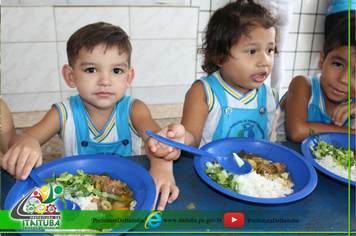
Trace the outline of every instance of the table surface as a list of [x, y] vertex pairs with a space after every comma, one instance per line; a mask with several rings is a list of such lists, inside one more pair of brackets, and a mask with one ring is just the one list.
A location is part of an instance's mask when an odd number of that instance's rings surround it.
[[[194, 168], [194, 156], [183, 152], [181, 158], [174, 163], [174, 174], [176, 179], [176, 183], [180, 190], [180, 195], [176, 201], [166, 206], [166, 210], [187, 210], [186, 206], [193, 202], [195, 206], [195, 210], [208, 210], [231, 211], [244, 213], [245, 217], [245, 226], [240, 230], [251, 231], [299, 231], [303, 232], [318, 231], [329, 232], [344, 231], [348, 231], [348, 186], [335, 181], [329, 177], [318, 171], [318, 183], [314, 191], [307, 197], [295, 202], [278, 205], [271, 205], [251, 203], [236, 199], [219, 192], [209, 186], [199, 177]], [[1, 171], [1, 207], [3, 208], [7, 194], [16, 181], [5, 171]], [[294, 219], [299, 221], [299, 223], [293, 224], [284, 224], [246, 223], [246, 218], [257, 219]], [[351, 187], [350, 198], [351, 219], [350, 222], [351, 231], [355, 231], [355, 189]], [[128, 157], [145, 168], [149, 170], [149, 162], [145, 156]], [[285, 142], [281, 144], [300, 152], [300, 144], [289, 142]]]

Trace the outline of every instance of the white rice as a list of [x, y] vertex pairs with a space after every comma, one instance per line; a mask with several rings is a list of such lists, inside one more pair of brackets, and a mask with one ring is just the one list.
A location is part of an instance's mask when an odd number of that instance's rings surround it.
[[244, 184], [238, 187], [239, 194], [245, 195], [253, 197], [264, 198], [277, 198], [284, 197], [294, 192], [292, 188], [294, 185], [292, 182], [284, 180], [284, 179], [278, 176], [265, 174], [266, 175], [262, 176], [253, 171], [246, 175], [242, 175], [243, 180]]
[[[348, 169], [346, 168], [339, 168], [334, 161], [332, 156], [330, 155], [325, 156], [314, 160], [319, 164], [319, 165], [333, 173], [337, 175], [346, 179], [348, 179]], [[350, 179], [354, 181], [355, 181], [356, 177], [356, 169], [355, 165], [350, 168]]]
[[98, 210], [98, 205], [96, 200], [96, 202], [92, 202], [93, 199], [98, 199], [98, 197], [96, 197], [93, 195], [86, 197], [81, 197], [73, 198], [69, 195], [67, 195], [66, 194], [65, 199], [72, 201], [76, 203], [80, 206], [81, 210]]

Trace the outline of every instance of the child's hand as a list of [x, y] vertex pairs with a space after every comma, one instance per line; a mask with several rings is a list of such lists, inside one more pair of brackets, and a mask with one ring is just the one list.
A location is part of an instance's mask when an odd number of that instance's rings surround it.
[[151, 169], [149, 171], [153, 178], [155, 182], [156, 186], [156, 197], [154, 205], [152, 209], [152, 210], [156, 210], [155, 209], [159, 194], [161, 194], [160, 201], [158, 205], [157, 206], [157, 210], [164, 210], [167, 203], [171, 203], [176, 200], [179, 194], [179, 190], [177, 186], [176, 185], [175, 180], [172, 169], [172, 162], [165, 161], [161, 159], [161, 160], [165, 162], [160, 168], [156, 165], [156, 166], [151, 165]]
[[[349, 112], [348, 108], [348, 104], [343, 104], [339, 106], [338, 106], [333, 113], [332, 117], [331, 118], [334, 124], [338, 126], [343, 126], [344, 124], [348, 119], [348, 112]], [[350, 105], [350, 109], [351, 117], [355, 117], [356, 107], [355, 109], [355, 104], [353, 101]], [[352, 125], [351, 123], [351, 128], [354, 129], [356, 128], [355, 125], [355, 121]]]
[[[148, 151], [151, 151], [153, 156], [163, 158], [168, 161], [171, 160], [175, 160], [179, 158], [181, 151], [181, 150], [165, 144], [160, 142], [155, 139], [151, 137], [150, 137], [147, 142]], [[170, 124], [157, 133], [159, 135], [163, 137], [168, 138], [181, 143], [184, 143], [185, 139], [185, 129], [183, 125], [179, 124]]]
[[[37, 167], [42, 164], [42, 153], [41, 148], [39, 143], [36, 139], [29, 135], [23, 133], [16, 136], [10, 141], [14, 143], [1, 159], [1, 164], [2, 168], [10, 173], [14, 177], [18, 180], [20, 179], [25, 180], [28, 176], [32, 169]], [[12, 141], [15, 139], [17, 141]]]

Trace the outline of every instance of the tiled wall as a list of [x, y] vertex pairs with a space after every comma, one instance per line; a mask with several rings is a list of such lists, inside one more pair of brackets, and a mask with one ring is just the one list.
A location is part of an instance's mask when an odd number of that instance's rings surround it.
[[17, 112], [41, 110], [48, 110], [52, 104], [77, 92], [66, 85], [61, 75], [61, 67], [67, 63], [66, 54], [66, 41], [75, 30], [89, 23], [100, 21], [105, 21], [120, 26], [129, 34], [133, 48], [132, 65], [135, 69], [136, 75], [132, 86], [127, 93], [149, 104], [180, 103], [184, 102], [184, 95], [195, 78], [196, 68], [196, 53], [198, 20], [199, 8], [188, 6], [173, 7], [169, 6], [160, 7], [120, 6], [81, 6], [77, 7], [67, 6], [7, 6], [3, 0], [2, 14], [2, 97], [8, 104], [12, 112]]
[[[136, 71], [136, 75], [132, 88], [128, 89], [128, 94], [140, 99], [147, 104], [159, 104], [182, 103], [186, 92], [194, 80], [205, 74], [201, 69], [201, 55], [197, 55], [197, 48], [201, 43], [202, 34], [211, 14], [218, 8], [224, 5], [231, 0], [77, 0], [2, 0], [2, 85], [2, 98], [6, 100], [12, 112], [43, 110], [48, 110], [51, 104], [74, 94], [75, 90], [69, 89], [63, 80], [60, 72], [62, 65], [66, 63], [65, 44], [69, 36], [77, 29], [89, 23], [100, 21], [106, 21], [120, 26], [129, 34], [133, 47], [132, 64]], [[323, 42], [324, 23], [327, 0], [294, 0], [292, 25], [289, 34], [285, 57], [285, 74], [281, 95], [285, 92], [293, 76], [300, 74], [313, 76], [318, 72], [317, 61]]]

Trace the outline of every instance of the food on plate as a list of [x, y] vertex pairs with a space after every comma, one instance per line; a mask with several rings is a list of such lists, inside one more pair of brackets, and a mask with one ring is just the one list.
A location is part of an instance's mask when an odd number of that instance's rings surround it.
[[316, 146], [310, 145], [311, 152], [316, 157], [315, 161], [321, 166], [331, 172], [335, 174], [344, 178], [348, 179], [348, 169], [350, 164], [350, 177], [354, 182], [356, 177], [355, 154], [355, 150], [350, 149], [350, 150], [342, 148], [338, 148], [333, 145], [329, 144], [322, 140], [320, 134], [313, 132], [317, 136], [312, 135], [318, 142]]
[[48, 184], [61, 185], [64, 190], [61, 196], [60, 196], [65, 205], [64, 199], [70, 200], [78, 204], [82, 210], [133, 210], [137, 202], [133, 199], [133, 193], [125, 183], [119, 180], [112, 180], [109, 175], [105, 173], [101, 175], [96, 175], [86, 174], [81, 170], [77, 170], [77, 174], [73, 175], [66, 172], [61, 174], [56, 178], [54, 173], [52, 178], [44, 180]]
[[261, 198], [274, 198], [283, 197], [292, 193], [294, 185], [289, 173], [285, 171], [287, 167], [282, 163], [273, 162], [253, 154], [248, 154], [243, 150], [238, 153], [239, 157], [247, 160], [251, 165], [253, 169], [250, 174], [242, 175], [238, 175], [228, 172], [224, 169], [217, 162], [213, 163], [209, 162], [206, 163], [207, 168], [205, 172], [214, 182], [227, 189], [238, 193], [244, 195]]

